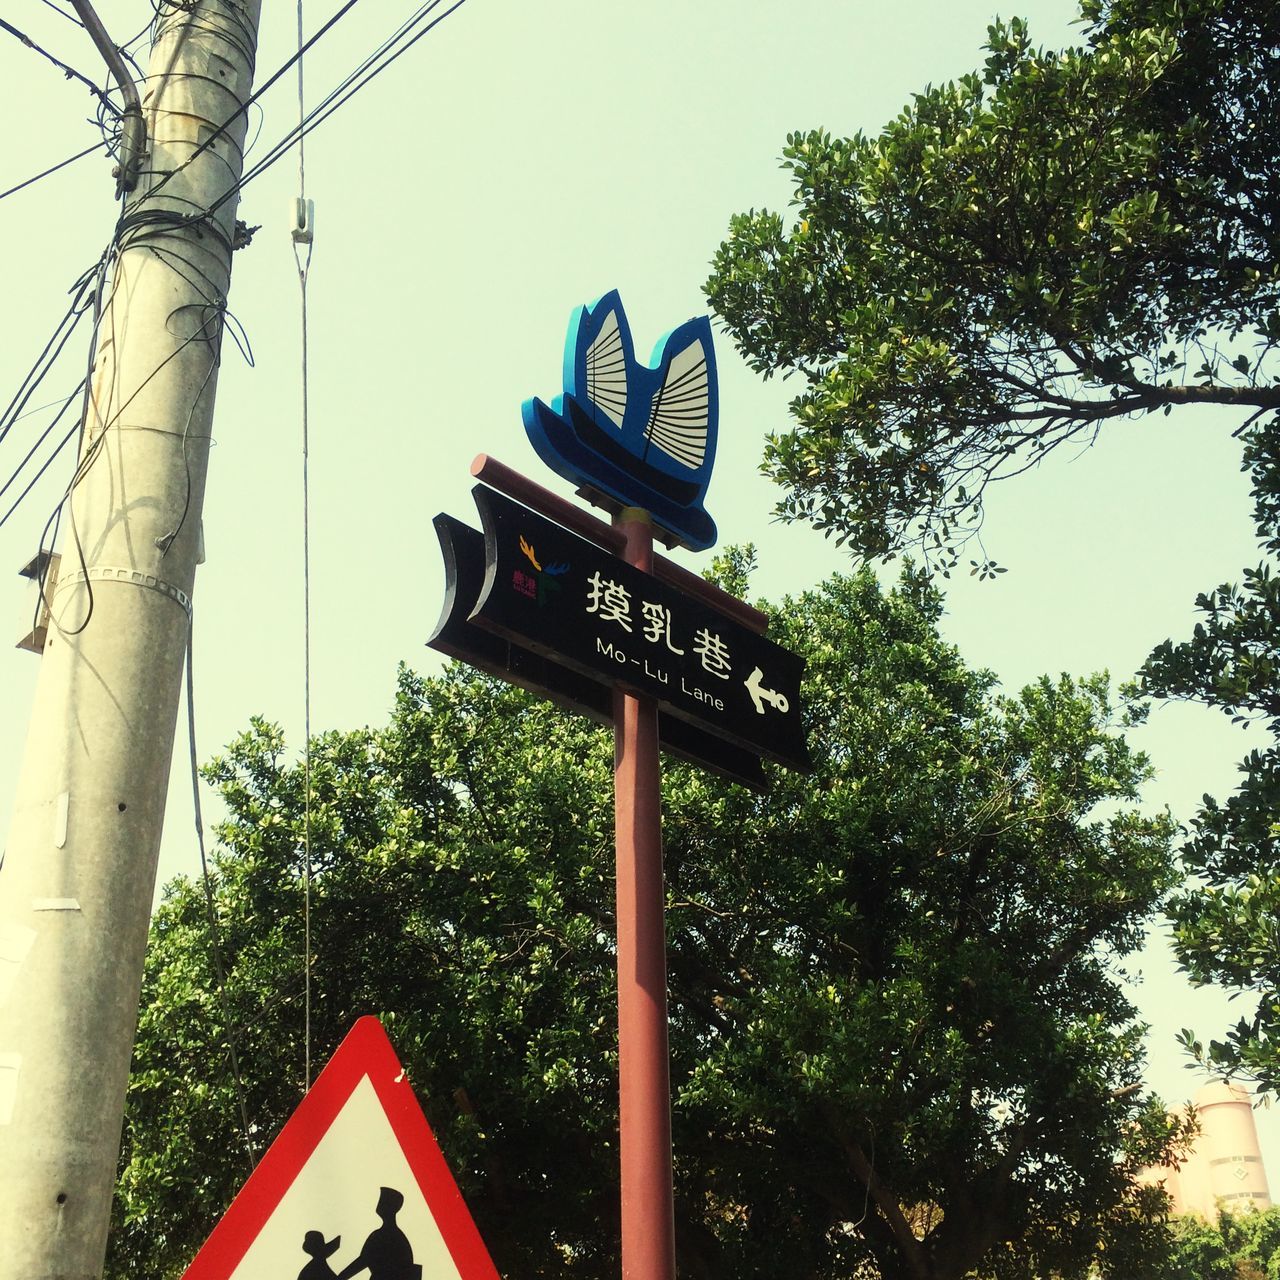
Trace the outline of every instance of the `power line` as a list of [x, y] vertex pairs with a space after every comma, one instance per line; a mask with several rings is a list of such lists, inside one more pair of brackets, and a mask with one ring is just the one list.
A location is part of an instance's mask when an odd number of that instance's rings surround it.
[[[197, 214], [176, 215], [168, 211], [153, 211], [154, 217], [134, 220], [132, 226], [148, 221], [182, 225], [207, 219], [223, 205], [238, 195], [249, 182], [269, 168], [303, 138], [466, 2], [457, 0], [430, 22], [422, 25], [424, 19], [441, 6], [444, 0], [431, 0], [408, 19], [314, 108], [307, 115], [305, 121], [288, 132], [253, 166], [211, 206]], [[165, 175], [149, 194], [155, 193], [213, 143], [248, 107], [252, 105], [353, 8], [357, 0], [349, 1], [291, 57], [267, 79], [253, 95], [176, 169]], [[406, 40], [408, 32], [421, 25], [421, 29]]]
[[35, 442], [7, 480], [0, 487], [1, 498], [17, 480], [19, 476], [64, 415], [71, 404], [84, 388], [86, 382], [82, 381], [62, 402], [57, 413]]
[[[251, 181], [269, 168], [304, 137], [347, 102], [422, 38], [427, 35], [464, 4], [467, 0], [455, 0], [448, 8], [406, 40], [404, 36], [441, 5], [445, 0], [430, 0], [388, 38], [314, 108], [307, 115], [305, 124], [294, 128], [276, 143], [259, 162], [248, 170], [234, 187], [230, 189], [206, 212], [207, 216], [236, 195]], [[398, 40], [401, 47], [393, 48]]]
[[109, 100], [107, 92], [87, 77], [69, 66], [43, 48], [30, 37], [3, 19], [0, 19], [0, 29], [8, 32], [29, 48], [46, 59], [63, 72], [66, 78], [76, 80], [83, 84], [97, 97], [104, 107], [117, 115], [120, 111]]
[[[311, 841], [312, 809], [311, 696], [311, 626], [309, 450], [308, 297], [309, 268], [314, 247], [314, 230], [306, 197], [305, 147], [299, 137], [299, 194], [291, 237], [300, 286], [301, 378], [301, 451], [303, 618], [304, 786], [304, 912], [304, 1088], [311, 1088], [312, 990], [312, 892], [313, 870]], [[297, 58], [297, 87], [299, 128], [305, 121], [304, 58]], [[297, 34], [299, 51], [304, 47], [304, 0], [297, 0]]]
[[77, 421], [69, 430], [36, 474], [18, 496], [10, 507], [0, 519], [0, 527], [3, 527], [14, 514], [23, 501], [48, 470], [65, 447], [75, 437], [79, 430], [80, 425]]
[[[466, 0], [456, 0], [432, 19], [445, 0], [429, 0], [389, 36], [309, 112], [300, 112], [299, 124], [275, 144], [263, 159], [211, 206], [197, 214], [183, 215], [161, 210], [143, 211], [142, 217], [121, 217], [112, 249], [117, 250], [128, 231], [162, 223], [177, 227], [204, 220], [296, 145], [301, 146], [306, 135], [346, 103], [414, 45], [460, 8]], [[179, 167], [183, 168], [292, 67], [301, 64], [302, 57], [354, 7], [358, 0], [350, 0], [309, 38], [237, 111]], [[39, 366], [62, 329], [61, 323], [0, 423], [0, 440], [12, 425], [10, 414], [16, 404], [21, 408], [47, 373], [52, 356], [42, 371]], [[100, 143], [0, 195], [0, 199], [104, 145]], [[167, 173], [148, 194], [155, 194], [179, 169]], [[87, 455], [71, 485], [74, 489], [85, 463], [93, 460]], [[54, 353], [55, 358], [70, 337], [67, 333]], [[0, 521], [1, 526], [14, 513], [10, 510]], [[74, 313], [79, 298], [62, 323]], [[52, 459], [40, 470], [42, 476]], [[66, 445], [63, 440], [55, 454]]]
[[106, 148], [109, 144], [109, 140], [105, 138], [100, 141], [22, 182], [0, 193], [0, 201], [16, 193], [78, 160], [92, 153]]
[[67, 344], [87, 309], [86, 294], [99, 278], [105, 264], [105, 256], [78, 279], [69, 292], [73, 294], [72, 302], [22, 381], [9, 404], [0, 416], [0, 443], [5, 438]]
[[41, 0], [45, 5], [77, 26], [83, 28], [84, 25], [77, 15], [69, 12], [51, 0]]
[[237, 1044], [237, 1031], [228, 1000], [226, 967], [223, 956], [202, 818], [194, 703], [193, 653], [193, 618], [189, 618], [186, 649], [186, 699], [188, 715], [189, 758], [192, 784], [194, 821], [198, 845], [212, 957], [216, 979], [219, 1008], [227, 1041], [229, 1065], [250, 1169], [255, 1167], [257, 1160]]
[[[225, 120], [203, 141], [181, 165], [167, 173], [147, 192], [148, 196], [157, 194], [175, 177], [224, 136], [225, 132], [280, 79], [325, 35], [337, 25], [354, 7], [358, 0], [349, 0], [330, 19], [260, 86]], [[238, 190], [238, 185], [231, 190]], [[208, 216], [209, 210], [203, 216]]]

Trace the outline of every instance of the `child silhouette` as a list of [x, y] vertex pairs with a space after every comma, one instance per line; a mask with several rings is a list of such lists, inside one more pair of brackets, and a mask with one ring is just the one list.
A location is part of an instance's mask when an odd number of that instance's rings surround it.
[[298, 1280], [335, 1280], [335, 1275], [327, 1260], [340, 1246], [341, 1236], [336, 1237], [330, 1242], [326, 1243], [321, 1232], [313, 1230], [305, 1234], [302, 1246], [303, 1251], [311, 1256], [311, 1261], [307, 1263], [299, 1274]]

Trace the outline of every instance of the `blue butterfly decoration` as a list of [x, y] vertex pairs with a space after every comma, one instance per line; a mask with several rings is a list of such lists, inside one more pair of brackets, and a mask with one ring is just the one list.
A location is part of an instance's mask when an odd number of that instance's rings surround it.
[[564, 362], [564, 393], [547, 404], [533, 397], [521, 408], [526, 431], [537, 454], [549, 467], [613, 511], [629, 506], [644, 508], [672, 540], [693, 550], [704, 550], [716, 542], [716, 526], [703, 505], [714, 461], [718, 422], [718, 392], [710, 322], [706, 316], [684, 322], [658, 340], [648, 366], [636, 360], [630, 329], [616, 289], [574, 312], [567, 335]]

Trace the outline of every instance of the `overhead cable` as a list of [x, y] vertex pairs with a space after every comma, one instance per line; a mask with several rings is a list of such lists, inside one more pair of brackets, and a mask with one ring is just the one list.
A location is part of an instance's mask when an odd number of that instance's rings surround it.
[[94, 152], [102, 150], [109, 145], [109, 140], [105, 138], [96, 143], [24, 181], [0, 193], [0, 201], [18, 192], [80, 159]]
[[[301, 320], [301, 459], [303, 607], [304, 797], [303, 849], [304, 1017], [304, 1088], [311, 1087], [312, 954], [311, 921], [313, 866], [311, 845], [312, 803], [311, 706], [311, 627], [309, 443], [308, 307], [308, 276], [314, 245], [313, 219], [306, 195], [305, 147], [300, 135], [298, 153], [299, 191], [291, 237], [300, 286]], [[296, 0], [298, 54], [297, 65], [297, 89], [299, 128], [305, 121], [304, 45], [304, 0]]]
[[315, 107], [308, 114], [304, 123], [287, 134], [263, 158], [241, 177], [238, 188], [242, 188], [272, 165], [297, 142], [331, 115], [380, 74], [410, 48], [461, 7], [465, 0], [455, 0], [446, 10], [406, 40], [405, 35], [442, 4], [445, 0], [432, 0], [425, 4], [373, 53], [368, 57]]
[[51, 0], [41, 0], [45, 5], [75, 25], [82, 27], [84, 25], [79, 18]]
[[0, 527], [4, 526], [17, 510], [23, 501], [47, 471], [66, 446], [78, 434], [80, 423], [73, 424], [35, 475], [17, 497], [9, 508], [0, 519]]
[[105, 109], [119, 115], [119, 109], [110, 100], [107, 92], [86, 76], [72, 68], [44, 49], [30, 37], [3, 19], [0, 19], [0, 28], [12, 35], [29, 48], [46, 59], [63, 72], [66, 78], [78, 81], [87, 87], [99, 100]]
[[[67, 410], [83, 389], [85, 385], [83, 379], [62, 402], [56, 414], [40, 435], [10, 476], [0, 487], [0, 499], [14, 483], [62, 418]], [[26, 495], [26, 489], [17, 501]], [[76, 423], [73, 427], [73, 431], [80, 424]]]
[[175, 177], [224, 136], [226, 131], [280, 79], [327, 33], [354, 8], [358, 0], [349, 0], [304, 44], [270, 76], [225, 120], [206, 138], [193, 151], [183, 163], [165, 175], [148, 190], [148, 196], [157, 194]]
[[99, 277], [103, 263], [102, 259], [79, 278], [69, 291], [73, 296], [70, 305], [22, 381], [8, 405], [0, 415], [0, 443], [5, 438], [65, 347], [87, 309], [93, 296], [89, 291]]
[[253, 1141], [254, 1128], [249, 1119], [246, 1093], [239, 1060], [237, 1031], [228, 1000], [226, 965], [223, 956], [202, 818], [194, 702], [193, 655], [193, 621], [189, 618], [186, 651], [186, 698], [188, 717], [189, 758], [193, 796], [193, 811], [201, 868], [211, 952], [217, 989], [219, 1008], [227, 1041], [228, 1059], [250, 1171], [256, 1166], [257, 1156]]

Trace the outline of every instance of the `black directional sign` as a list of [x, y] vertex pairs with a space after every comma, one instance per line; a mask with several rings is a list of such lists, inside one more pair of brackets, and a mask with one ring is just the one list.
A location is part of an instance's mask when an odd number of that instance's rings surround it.
[[[485, 578], [485, 541], [482, 533], [443, 513], [433, 521], [443, 550], [446, 572], [446, 604], [428, 645], [519, 686], [550, 697], [557, 703], [605, 725], [612, 722], [612, 684], [568, 667], [467, 621], [481, 594]], [[765, 790], [766, 781], [757, 755], [665, 712], [659, 712], [659, 738], [664, 750], [756, 790]]]
[[479, 602], [468, 621], [589, 677], [656, 698], [664, 710], [723, 739], [792, 768], [810, 768], [800, 714], [800, 685], [804, 660], [693, 597], [645, 573], [495, 491], [479, 485], [473, 491], [484, 529], [486, 575]]

